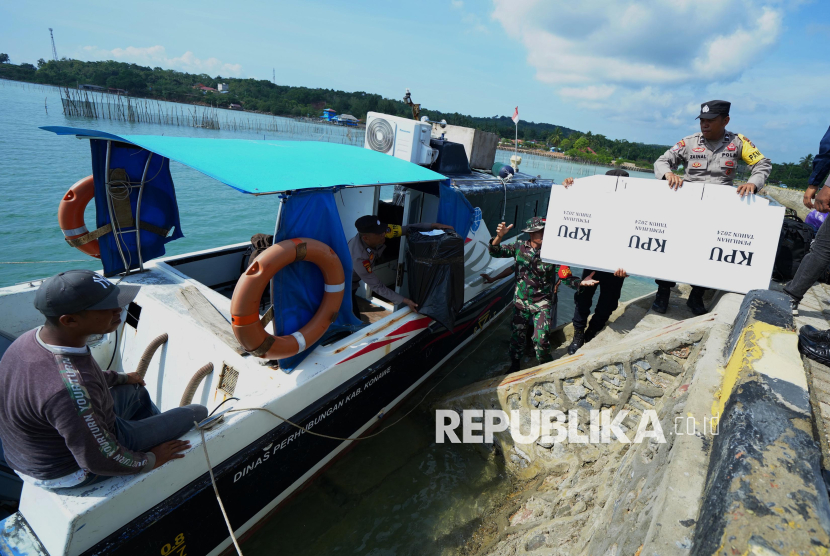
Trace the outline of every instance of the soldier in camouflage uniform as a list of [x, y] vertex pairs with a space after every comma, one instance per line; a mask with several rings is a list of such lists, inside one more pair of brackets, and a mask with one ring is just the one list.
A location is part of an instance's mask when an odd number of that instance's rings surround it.
[[545, 220], [539, 216], [527, 220], [527, 227], [521, 231], [530, 234], [530, 239], [523, 241], [518, 240], [509, 245], [500, 245], [502, 239], [514, 225], [505, 226], [504, 222], [498, 225], [496, 235], [491, 241], [489, 248], [491, 256], [498, 258], [515, 258], [516, 286], [510, 345], [510, 354], [512, 361], [510, 372], [518, 371], [520, 359], [524, 353], [528, 332], [535, 349], [537, 359], [542, 363], [551, 360], [549, 335], [556, 304], [556, 291], [560, 281], [572, 286], [577, 286], [581, 280], [571, 277], [570, 268], [542, 262], [540, 256]]

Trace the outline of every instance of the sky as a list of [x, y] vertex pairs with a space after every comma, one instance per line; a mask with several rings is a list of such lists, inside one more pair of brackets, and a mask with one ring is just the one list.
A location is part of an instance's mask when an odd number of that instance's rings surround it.
[[408, 87], [414, 100], [426, 108], [479, 116], [511, 115], [517, 105], [522, 120], [546, 122], [608, 137], [669, 145], [696, 131], [700, 104], [717, 98], [732, 101], [730, 131], [746, 135], [774, 162], [796, 162], [807, 153], [814, 153], [830, 122], [830, 2], [823, 0], [603, 0], [422, 0], [418, 2], [315, 0], [291, 1], [140, 1], [127, 3], [42, 0], [38, 2], [4, 2], [0, 9], [0, 52], [8, 53], [13, 64], [51, 57], [48, 27], [53, 27], [58, 55], [85, 60], [116, 60], [198, 73], [271, 80], [273, 71], [279, 84], [369, 92], [400, 100]]

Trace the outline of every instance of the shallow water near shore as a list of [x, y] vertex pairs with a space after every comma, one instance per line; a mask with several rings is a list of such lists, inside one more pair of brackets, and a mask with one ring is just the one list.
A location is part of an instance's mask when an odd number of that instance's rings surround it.
[[[471, 445], [435, 444], [433, 403], [451, 390], [506, 371], [509, 319], [502, 317], [447, 363], [380, 426], [394, 425], [378, 437], [362, 441], [292, 500], [242, 546], [246, 555], [285, 553], [300, 555], [325, 554], [459, 554], [469, 537], [511, 488], [497, 456]], [[260, 134], [63, 117], [57, 88], [0, 81], [0, 208], [0, 262], [72, 261], [56, 263], [0, 264], [0, 287], [48, 276], [70, 268], [98, 269], [100, 264], [66, 245], [56, 221], [58, 203], [72, 183], [91, 173], [89, 143], [43, 131], [38, 126], [74, 126], [120, 133], [256, 139], [327, 140], [362, 145], [362, 134], [340, 127], [325, 136], [315, 135]], [[168, 245], [168, 255], [179, 254], [249, 240], [254, 233], [273, 231], [278, 198], [246, 196], [180, 164], [171, 164], [185, 237]], [[523, 154], [523, 172], [557, 180], [606, 172], [608, 168], [553, 161]], [[623, 288], [623, 301], [653, 291], [653, 280], [630, 277]], [[572, 291], [560, 289], [558, 323], [569, 322], [573, 311]], [[87, 222], [95, 220], [88, 209]]]

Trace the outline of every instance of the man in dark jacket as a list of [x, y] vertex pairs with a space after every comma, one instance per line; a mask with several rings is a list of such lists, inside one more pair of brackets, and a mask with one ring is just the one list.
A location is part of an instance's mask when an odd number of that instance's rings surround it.
[[[784, 287], [784, 291], [791, 297], [793, 312], [797, 315], [798, 305], [806, 292], [830, 265], [830, 228], [822, 224], [818, 231], [809, 253], [804, 257], [791, 281]], [[830, 181], [825, 182], [830, 174], [830, 128], [821, 140], [819, 152], [813, 161], [813, 168], [803, 200], [804, 205], [808, 208], [824, 213], [830, 212]]]
[[[804, 257], [791, 281], [783, 289], [789, 295], [793, 314], [798, 315], [798, 307], [804, 295], [830, 265], [830, 230], [825, 221], [819, 229], [808, 254]], [[830, 139], [830, 128], [821, 140], [818, 154], [813, 161], [813, 168], [803, 200], [805, 207], [824, 213], [830, 212]], [[820, 331], [809, 325], [801, 328], [799, 338], [799, 347], [805, 355], [826, 365], [830, 365], [830, 331]]]
[[145, 473], [183, 455], [190, 445], [187, 441], [175, 440], [207, 416], [206, 407], [192, 404], [161, 413], [151, 400], [138, 373], [118, 373], [100, 368], [86, 345], [90, 335], [111, 333], [120, 326], [123, 309], [137, 296], [139, 286], [117, 285], [91, 271], [73, 269], [44, 280], [35, 297], [35, 306], [46, 318], [45, 325], [22, 335], [13, 342], [0, 361], [0, 434], [7, 462], [24, 481], [44, 488], [57, 489], [89, 484], [99, 476], [115, 476]]
[[[614, 272], [600, 271], [588, 269], [583, 269], [582, 278], [585, 285], [578, 288], [574, 295], [573, 338], [571, 343], [568, 347], [568, 353], [573, 356], [585, 343], [589, 342], [604, 328], [612, 313], [617, 309], [624, 281], [628, 275], [624, 269], [618, 269]], [[608, 170], [605, 175], [621, 177], [630, 177], [627, 171], [620, 169]], [[589, 324], [589, 318], [596, 288], [600, 287], [600, 295]], [[563, 183], [567, 188], [574, 183], [573, 178], [569, 177]]]

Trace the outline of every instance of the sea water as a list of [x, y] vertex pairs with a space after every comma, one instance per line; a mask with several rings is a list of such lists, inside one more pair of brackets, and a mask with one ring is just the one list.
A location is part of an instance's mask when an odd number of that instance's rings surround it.
[[[511, 489], [498, 455], [472, 446], [434, 443], [434, 403], [450, 391], [506, 371], [510, 319], [502, 317], [450, 360], [382, 425], [395, 424], [379, 436], [356, 443], [353, 449], [292, 500], [244, 544], [245, 555], [291, 554], [296, 556], [326, 554], [459, 554], [474, 531]], [[39, 126], [68, 126], [97, 129], [114, 133], [257, 139], [326, 140], [362, 146], [362, 135], [353, 129], [327, 128], [325, 134], [313, 133], [317, 126], [309, 126], [304, 134], [253, 133], [63, 117], [57, 88], [0, 81], [0, 261], [31, 264], [0, 264], [0, 287], [44, 277], [72, 268], [99, 269], [100, 263], [67, 246], [56, 221], [59, 201], [73, 183], [91, 173], [89, 142], [42, 131]], [[253, 197], [238, 192], [178, 163], [171, 164], [185, 237], [167, 245], [167, 254], [174, 255], [249, 240], [254, 233], [273, 231], [277, 202], [276, 196]], [[606, 172], [607, 168], [559, 162], [542, 157], [523, 155], [522, 171], [557, 180]], [[654, 290], [652, 280], [631, 277], [624, 282], [623, 301]], [[570, 321], [573, 309], [572, 295], [566, 287], [559, 291], [559, 323]], [[86, 214], [87, 223], [95, 222], [91, 207]], [[245, 114], [253, 119], [272, 117]]]

